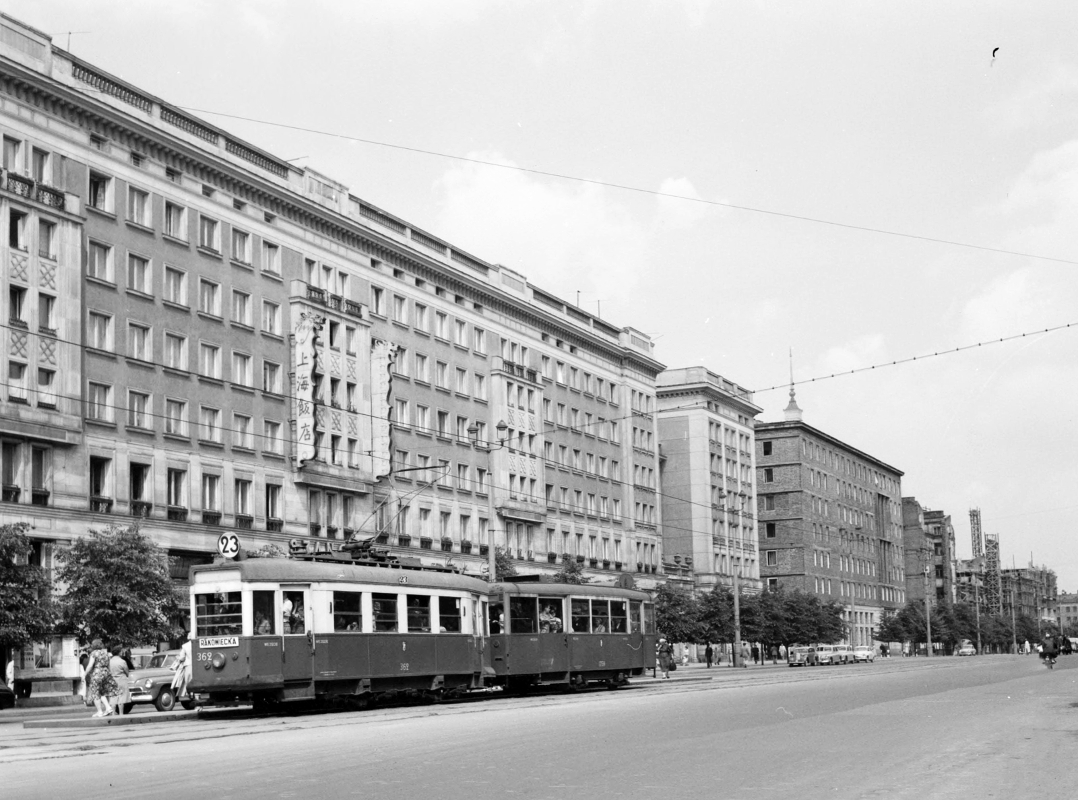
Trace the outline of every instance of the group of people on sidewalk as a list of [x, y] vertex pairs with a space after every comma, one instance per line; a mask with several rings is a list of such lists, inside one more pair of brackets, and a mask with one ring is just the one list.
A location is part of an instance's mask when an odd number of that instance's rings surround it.
[[121, 715], [130, 702], [129, 676], [134, 667], [130, 659], [129, 650], [126, 654], [120, 645], [114, 645], [109, 651], [100, 638], [92, 640], [89, 653], [83, 656], [82, 693], [88, 704], [94, 705], [97, 710], [93, 717], [103, 717], [115, 714]]
[[[662, 673], [663, 678], [669, 678], [669, 671], [677, 668], [673, 644], [667, 641], [665, 637], [660, 637], [657, 649], [658, 668]], [[767, 653], [757, 645], [742, 642], [740, 650], [740, 665], [747, 668], [750, 658], [754, 664], [759, 664], [766, 660]], [[721, 654], [709, 642], [705, 648], [704, 654], [707, 668], [712, 667], [713, 663], [721, 663]], [[770, 656], [773, 662], [785, 661], [787, 653], [787, 647], [781, 644], [770, 648]], [[688, 662], [688, 652], [682, 654], [682, 666], [686, 666]]]

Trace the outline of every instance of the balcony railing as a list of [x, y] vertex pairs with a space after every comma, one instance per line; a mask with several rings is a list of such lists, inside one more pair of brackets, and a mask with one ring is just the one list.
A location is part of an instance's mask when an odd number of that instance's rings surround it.
[[48, 506], [48, 502], [50, 494], [48, 490], [40, 488], [36, 488], [31, 490], [31, 504], [37, 506]]
[[90, 506], [92, 511], [96, 513], [111, 513], [113, 503], [113, 499], [111, 498], [99, 496], [92, 496], [90, 499]]
[[204, 510], [201, 515], [202, 523], [208, 525], [220, 525], [222, 515], [220, 511], [214, 511]]
[[130, 504], [130, 515], [132, 516], [146, 518], [150, 517], [153, 506], [152, 502], [137, 500], [133, 500]]
[[186, 521], [188, 517], [188, 509], [184, 507], [173, 506], [169, 506], [167, 512], [167, 519], [173, 521]]
[[237, 529], [250, 530], [253, 528], [253, 517], [249, 515], [237, 514], [235, 518], [235, 526]]
[[283, 529], [283, 519], [267, 518], [266, 529], [269, 532], [281, 532]]
[[18, 502], [21, 492], [21, 488], [17, 486], [4, 484], [2, 488], [2, 493], [0, 496], [3, 502], [9, 502], [13, 503]]

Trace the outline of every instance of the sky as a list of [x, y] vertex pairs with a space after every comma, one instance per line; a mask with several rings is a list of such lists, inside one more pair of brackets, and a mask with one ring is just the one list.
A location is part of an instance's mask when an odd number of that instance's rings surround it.
[[[981, 2], [879, 4], [606, 0], [582, 3], [551, 0], [385, 2], [0, 0], [0, 10], [53, 35], [55, 44], [277, 155], [341, 181], [354, 194], [486, 260], [520, 271], [534, 284], [622, 326], [633, 326], [655, 337], [657, 358], [669, 367], [702, 365], [755, 392], [761, 421], [780, 420], [787, 401], [791, 356], [804, 421], [904, 472], [902, 494], [952, 515], [960, 557], [970, 557], [969, 508], [981, 508], [984, 532], [999, 534], [1004, 566], [1034, 563], [1056, 569], [1062, 589], [1078, 591], [1078, 428], [1078, 326], [1037, 334], [1078, 320], [1078, 49], [1078, 4]], [[815, 378], [1026, 333], [1031, 336], [823, 381]]]

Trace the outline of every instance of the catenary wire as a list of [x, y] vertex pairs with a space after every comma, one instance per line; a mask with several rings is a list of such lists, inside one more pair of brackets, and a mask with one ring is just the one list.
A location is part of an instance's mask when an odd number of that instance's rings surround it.
[[954, 240], [843, 222], [815, 217], [643, 188], [626, 184], [587, 178], [545, 170], [495, 162], [477, 158], [457, 155], [284, 123], [276, 122], [211, 110], [180, 106], [183, 110], [233, 119], [382, 147], [480, 165], [517, 171], [547, 177], [643, 194], [704, 204], [718, 207], [839, 228], [971, 249], [986, 252], [1023, 257], [1063, 264], [1078, 265], [1078, 260], [1059, 258]]

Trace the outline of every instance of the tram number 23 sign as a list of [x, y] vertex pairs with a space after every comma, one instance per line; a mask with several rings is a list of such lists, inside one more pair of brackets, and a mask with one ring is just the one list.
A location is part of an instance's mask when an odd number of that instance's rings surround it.
[[235, 558], [239, 552], [240, 543], [238, 537], [232, 533], [223, 533], [218, 539], [217, 544], [217, 548], [220, 554], [226, 558]]

